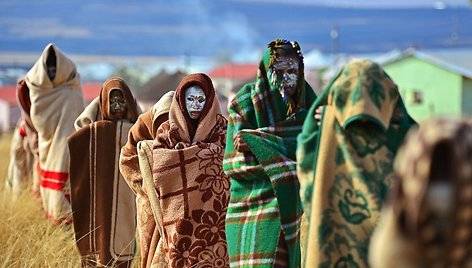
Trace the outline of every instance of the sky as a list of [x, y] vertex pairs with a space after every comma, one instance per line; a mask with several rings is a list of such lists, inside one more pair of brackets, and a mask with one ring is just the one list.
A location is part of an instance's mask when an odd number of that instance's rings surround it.
[[[309, 50], [318, 48], [327, 51], [333, 49], [330, 33], [335, 25], [341, 33], [339, 49], [349, 51], [389, 50], [395, 47], [403, 48], [413, 44], [440, 46], [455, 41], [448, 36], [457, 30], [461, 35], [455, 45], [472, 46], [472, 31], [465, 26], [472, 19], [469, 0], [446, 0], [440, 1], [418, 0], [215, 0], [145, 0], [129, 1], [121, 0], [111, 1], [79, 0], [1, 0], [0, 5], [0, 51], [23, 52], [40, 52], [47, 43], [54, 42], [66, 52], [78, 54], [131, 55], [153, 55], [174, 56], [178, 55], [211, 56], [223, 60], [228, 58], [237, 59], [254, 58], [271, 39], [281, 36], [298, 41]], [[394, 9], [414, 9], [426, 9], [413, 12], [405, 11], [399, 12]], [[434, 11], [445, 12], [443, 17], [435, 15]], [[392, 9], [391, 13], [375, 9]], [[458, 8], [466, 9], [457, 12]]]
[[247, 1], [270, 2], [274, 2], [297, 3], [308, 5], [319, 5], [337, 7], [359, 7], [376, 8], [380, 7], [385, 8], [402, 8], [425, 7], [433, 7], [438, 8], [446, 6], [452, 7], [463, 6], [467, 6], [469, 1], [465, 0], [399, 0], [395, 1], [389, 0], [238, 0], [241, 1]]

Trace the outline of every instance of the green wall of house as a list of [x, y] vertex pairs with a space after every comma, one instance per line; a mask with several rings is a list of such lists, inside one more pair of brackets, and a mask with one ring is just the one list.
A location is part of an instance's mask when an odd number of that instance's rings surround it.
[[463, 115], [468, 116], [472, 116], [472, 79], [464, 78], [463, 80], [463, 84], [462, 103], [462, 107]]
[[[383, 66], [386, 71], [397, 84], [401, 95], [411, 116], [418, 121], [433, 117], [442, 116], [460, 116], [462, 108], [466, 98], [472, 101], [472, 81], [468, 81], [470, 90], [463, 94], [468, 96], [463, 96], [462, 91], [462, 76], [420, 59], [411, 56]], [[469, 100], [468, 107], [468, 111], [472, 112], [472, 105]], [[415, 103], [415, 91], [417, 100], [422, 99]]]

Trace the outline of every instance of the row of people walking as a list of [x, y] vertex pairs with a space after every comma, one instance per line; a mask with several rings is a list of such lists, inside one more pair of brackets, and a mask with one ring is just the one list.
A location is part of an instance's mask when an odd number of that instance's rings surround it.
[[[228, 120], [222, 115], [218, 98], [210, 78], [201, 73], [187, 75], [175, 90], [166, 94], [148, 111], [142, 113], [125, 81], [114, 76], [103, 84], [100, 95], [84, 111], [75, 66], [53, 45], [48, 46], [19, 89], [29, 88], [30, 110], [26, 109], [21, 120], [26, 122], [28, 111], [38, 138], [38, 153], [34, 154], [39, 165], [41, 196], [45, 210], [54, 222], [73, 222], [77, 244], [84, 266], [104, 265], [128, 267], [134, 257], [136, 223], [142, 267], [370, 267], [388, 267], [379, 255], [416, 267], [434, 263], [465, 265], [470, 235], [466, 230], [448, 256], [437, 251], [444, 245], [422, 236], [418, 229], [424, 221], [421, 209], [428, 192], [428, 173], [418, 180], [399, 174], [401, 160], [395, 159], [407, 133], [416, 123], [408, 114], [395, 83], [378, 64], [364, 58], [347, 63], [318, 97], [304, 78], [303, 54], [298, 43], [277, 38], [268, 44], [258, 68], [256, 81], [245, 85], [230, 102]], [[452, 142], [461, 129], [461, 139], [471, 139], [471, 124], [463, 120], [446, 120], [441, 124], [427, 123], [421, 135], [429, 136], [427, 127], [439, 125], [450, 131], [444, 131], [446, 142]], [[402, 253], [383, 238], [386, 234], [407, 237], [411, 251]], [[400, 209], [393, 203], [394, 214], [379, 222], [387, 198], [404, 202]], [[439, 193], [445, 192], [455, 174], [443, 173]], [[412, 169], [428, 170], [431, 163], [425, 160]], [[56, 75], [48, 58], [56, 54]], [[437, 169], [451, 171], [441, 162], [433, 162]], [[432, 148], [444, 140], [438, 138], [429, 144]], [[447, 221], [433, 228], [452, 227]], [[428, 213], [445, 212], [432, 206]], [[441, 242], [449, 241], [443, 230]], [[406, 210], [400, 217], [394, 211]], [[378, 229], [368, 248], [377, 224]], [[403, 148], [416, 145], [407, 142]], [[405, 216], [409, 226], [402, 225]], [[461, 157], [471, 157], [464, 152]], [[409, 159], [408, 152], [402, 158]]]

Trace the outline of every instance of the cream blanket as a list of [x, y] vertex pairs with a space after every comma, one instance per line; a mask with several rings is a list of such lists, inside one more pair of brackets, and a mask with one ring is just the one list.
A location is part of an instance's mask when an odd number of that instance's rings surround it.
[[[38, 133], [39, 160], [42, 179], [40, 189], [43, 206], [49, 218], [55, 223], [71, 222], [71, 209], [69, 201], [69, 153], [67, 145], [67, 137], [74, 131], [73, 122], [84, 108], [84, 103], [78, 74], [74, 63], [68, 58], [53, 44], [49, 44], [33, 67], [27, 74], [25, 80], [30, 91], [31, 107], [31, 119]], [[46, 60], [50, 48], [55, 51], [57, 62], [57, 68], [56, 75], [53, 81], [48, 78], [46, 67]]]

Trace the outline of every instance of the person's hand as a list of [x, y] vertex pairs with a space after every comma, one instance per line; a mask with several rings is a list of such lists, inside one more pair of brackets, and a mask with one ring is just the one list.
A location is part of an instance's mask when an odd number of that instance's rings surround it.
[[321, 125], [322, 114], [324, 109], [324, 106], [319, 106], [321, 107], [318, 107], [315, 111], [314, 119], [316, 120], [318, 125]]
[[236, 151], [241, 152], [249, 152], [250, 150], [247, 144], [242, 138], [240, 134], [241, 133], [237, 133], [235, 137], [234, 143], [234, 147]]

